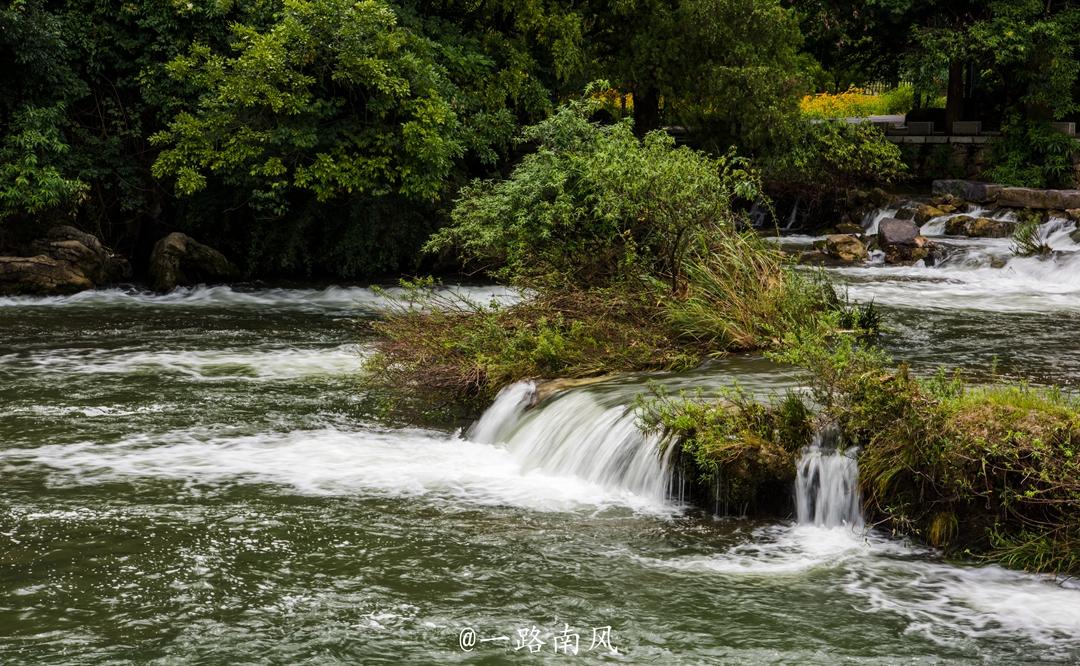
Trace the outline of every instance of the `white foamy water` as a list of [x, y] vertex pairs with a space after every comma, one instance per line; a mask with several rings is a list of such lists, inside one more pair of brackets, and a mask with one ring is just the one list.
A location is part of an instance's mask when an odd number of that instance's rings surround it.
[[[179, 288], [164, 295], [131, 289], [113, 289], [91, 290], [65, 296], [43, 297], [0, 297], [0, 307], [40, 308], [45, 307], [170, 307], [178, 308], [229, 307], [279, 308], [307, 311], [346, 310], [383, 310], [391, 303], [387, 296], [401, 296], [404, 292], [397, 286], [381, 290], [365, 287], [345, 287], [333, 286], [322, 289], [240, 289], [229, 286], [200, 286], [191, 288]], [[516, 290], [499, 286], [468, 286], [452, 285], [439, 290], [443, 295], [457, 295], [483, 305], [493, 302], [504, 305], [519, 301], [522, 295]]]
[[822, 527], [844, 527], [860, 529], [864, 526], [858, 480], [857, 449], [840, 451], [833, 442], [831, 448], [826, 446], [826, 440], [836, 437], [830, 434], [817, 434], [813, 443], [803, 454], [797, 466], [796, 491], [796, 503], [797, 517], [800, 524]]
[[636, 412], [624, 404], [605, 405], [588, 390], [573, 390], [553, 397], [539, 408], [526, 411], [524, 407], [531, 401], [535, 386], [527, 382], [506, 388], [470, 434], [476, 440], [503, 443], [524, 468], [562, 476], [572, 476], [606, 488], [625, 490], [662, 504], [666, 498], [671, 475], [668, 458], [673, 446], [662, 456], [659, 436], [647, 436], [640, 431]]
[[33, 463], [51, 469], [50, 486], [64, 486], [144, 479], [171, 479], [196, 484], [273, 484], [302, 494], [413, 497], [487, 505], [508, 505], [539, 511], [562, 511], [624, 507], [651, 513], [668, 514], [672, 509], [650, 498], [567, 475], [552, 474], [523, 465], [512, 453], [504, 448], [425, 431], [354, 431], [327, 429], [228, 437], [197, 429], [173, 432], [163, 436], [139, 435], [114, 444], [82, 443], [0, 451], [0, 466], [5, 462]]
[[311, 376], [352, 374], [360, 371], [366, 351], [361, 345], [346, 344], [332, 347], [237, 350], [233, 349], [206, 349], [183, 351], [57, 349], [20, 355], [9, 355], [0, 359], [0, 366], [28, 368], [36, 372], [56, 374], [124, 374], [148, 372], [177, 373], [196, 380], [211, 381], [242, 379], [294, 379]]
[[[831, 269], [842, 278], [850, 297], [861, 302], [873, 301], [878, 304], [922, 309], [954, 310], [959, 309], [999, 312], [1019, 312], [1080, 311], [1080, 247], [1070, 237], [1077, 226], [1068, 220], [1053, 218], [1039, 228], [1040, 237], [1055, 251], [1048, 257], [1017, 257], [1013, 251], [1013, 242], [1010, 238], [992, 239], [941, 237], [936, 239], [946, 256], [934, 266], [926, 266], [921, 262], [913, 266], [892, 266], [877, 265]], [[923, 228], [923, 234], [938, 235], [944, 231], [944, 223], [955, 214], [929, 221]], [[996, 216], [1001, 220], [1009, 217], [1007, 213]]]
[[1015, 637], [1027, 639], [1051, 647], [1050, 653], [1066, 654], [1080, 647], [1080, 588], [1075, 584], [990, 566], [976, 567], [957, 566], [928, 559], [933, 553], [874, 533], [864, 533], [843, 527], [826, 528], [810, 525], [776, 526], [755, 529], [750, 540], [717, 554], [675, 557], [671, 559], [632, 557], [646, 567], [678, 570], [727, 578], [759, 578], [786, 586], [800, 584], [811, 572], [830, 572], [840, 580], [839, 589], [850, 596], [853, 607], [865, 613], [899, 616], [905, 621], [905, 633], [918, 635], [943, 645], [963, 639]]

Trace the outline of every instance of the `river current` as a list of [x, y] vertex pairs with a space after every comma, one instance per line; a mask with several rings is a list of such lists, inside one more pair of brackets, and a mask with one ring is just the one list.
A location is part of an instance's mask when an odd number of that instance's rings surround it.
[[[382, 296], [365, 288], [259, 289], [213, 287], [155, 296], [120, 289], [47, 299], [0, 298], [0, 664], [204, 664], [661, 663], [1070, 663], [1080, 660], [1080, 585], [1001, 569], [942, 561], [934, 552], [850, 525], [720, 519], [680, 505], [658, 474], [663, 459], [639, 454], [650, 442], [628, 427], [627, 407], [646, 384], [635, 377], [570, 391], [538, 411], [523, 412], [509, 397], [473, 429], [403, 429], [380, 422], [357, 376], [368, 345], [356, 321], [377, 316], [386, 305]], [[978, 371], [991, 363], [1039, 379], [1072, 385], [1080, 371], [1080, 282], [1065, 255], [1044, 263], [990, 268], [974, 260], [931, 268], [837, 270], [854, 299], [873, 300], [891, 315], [893, 352], [923, 368], [944, 362]], [[667, 381], [671, 386], [714, 386], [735, 381], [764, 394], [793, 384], [791, 373], [757, 359], [731, 359]], [[479, 300], [514, 297], [494, 288], [460, 287]]]

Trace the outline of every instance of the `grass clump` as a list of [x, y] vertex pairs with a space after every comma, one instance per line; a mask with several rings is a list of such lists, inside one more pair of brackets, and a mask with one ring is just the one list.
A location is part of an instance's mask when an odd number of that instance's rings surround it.
[[452, 254], [468, 266], [517, 287], [529, 295], [523, 302], [504, 308], [448, 303], [405, 304], [379, 323], [379, 353], [368, 365], [388, 385], [484, 403], [506, 382], [533, 377], [582, 377], [626, 370], [686, 368], [713, 354], [775, 347], [792, 328], [805, 325], [836, 305], [835, 295], [819, 279], [795, 272], [781, 252], [744, 228], [739, 205], [760, 197], [760, 178], [747, 161], [732, 155], [716, 157], [678, 145], [663, 131], [637, 138], [628, 122], [604, 126], [589, 122], [589, 96], [525, 131], [522, 139], [535, 147], [505, 180], [476, 182], [462, 191], [449, 225], [429, 239], [428, 252]]
[[822, 406], [821, 418], [838, 423], [847, 442], [860, 447], [861, 484], [871, 516], [899, 533], [915, 536], [952, 554], [975, 557], [1033, 571], [1072, 574], [1080, 572], [1080, 402], [1059, 390], [1007, 384], [969, 386], [957, 375], [940, 374], [926, 379], [913, 378], [904, 366], [896, 368], [884, 353], [845, 338], [793, 340], [778, 358], [806, 367], [815, 400]]
[[813, 434], [813, 414], [799, 395], [791, 394], [767, 406], [735, 390], [729, 391], [724, 399], [717, 401], [682, 395], [676, 398], [655, 389], [653, 398], [639, 400], [638, 406], [642, 427], [649, 431], [665, 432], [665, 446], [677, 446], [676, 464], [684, 475], [694, 481], [694, 500], [725, 514], [741, 515], [782, 514], [789, 508], [789, 498], [800, 450], [810, 444]]

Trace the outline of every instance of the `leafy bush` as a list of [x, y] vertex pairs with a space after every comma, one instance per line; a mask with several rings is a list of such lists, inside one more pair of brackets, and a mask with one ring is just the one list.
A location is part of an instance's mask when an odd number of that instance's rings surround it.
[[1051, 128], [1048, 123], [1024, 119], [1012, 114], [1003, 125], [1001, 138], [994, 142], [991, 154], [991, 166], [985, 175], [991, 180], [1008, 185], [1042, 188], [1070, 188], [1076, 185], [1074, 161], [1080, 152], [1075, 141], [1070, 137]]
[[425, 248], [430, 251], [452, 251], [498, 278], [526, 285], [593, 287], [629, 281], [660, 280], [678, 286], [685, 252], [699, 234], [732, 232], [735, 222], [732, 203], [737, 198], [753, 199], [759, 192], [758, 179], [745, 160], [732, 156], [713, 158], [685, 147], [676, 147], [673, 139], [664, 132], [652, 132], [639, 141], [628, 122], [603, 127], [587, 121], [590, 105], [580, 102], [568, 105], [548, 119], [525, 130], [521, 139], [537, 144], [537, 151], [525, 157], [505, 181], [479, 181], [463, 190], [452, 213], [452, 224], [434, 235]]
[[846, 441], [861, 448], [861, 482], [869, 509], [898, 533], [914, 535], [951, 553], [978, 557], [1029, 570], [1076, 574], [1080, 569], [1080, 403], [1077, 398], [1054, 390], [1008, 385], [968, 386], [956, 375], [939, 374], [929, 379], [913, 379], [903, 365], [897, 369], [882, 351], [861, 345], [848, 336], [833, 338], [791, 335], [784, 350], [773, 357], [805, 367], [815, 401], [822, 406], [822, 420], [838, 423]]
[[381, 354], [370, 365], [392, 385], [422, 390], [440, 385], [465, 398], [490, 395], [504, 383], [524, 378], [598, 375], [614, 371], [687, 367], [711, 354], [772, 347], [793, 328], [811, 325], [835, 300], [826, 286], [794, 272], [776, 248], [740, 231], [734, 200], [758, 195], [758, 178], [739, 157], [714, 158], [675, 144], [665, 133], [651, 133], [639, 141], [626, 123], [603, 127], [587, 121], [588, 105], [575, 102], [523, 134], [538, 145], [536, 152], [524, 158], [506, 181], [473, 183], [456, 203], [452, 225], [436, 233], [426, 247], [431, 251], [454, 251], [495, 276], [527, 289], [532, 298], [506, 309], [446, 308], [402, 309], [379, 324]]
[[869, 123], [823, 122], [804, 122], [791, 129], [791, 143], [787, 150], [770, 158], [765, 164], [765, 173], [771, 188], [797, 190], [810, 198], [827, 198], [855, 187], [885, 184], [900, 180], [906, 172], [900, 148], [887, 140], [881, 130]]

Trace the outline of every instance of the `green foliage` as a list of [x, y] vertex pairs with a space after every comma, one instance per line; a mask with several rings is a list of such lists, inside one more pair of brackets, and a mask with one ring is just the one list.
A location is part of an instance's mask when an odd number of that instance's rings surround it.
[[654, 387], [652, 397], [639, 399], [637, 406], [641, 427], [647, 431], [663, 432], [667, 446], [678, 446], [677, 459], [685, 471], [709, 497], [698, 499], [725, 508], [725, 513], [780, 513], [786, 510], [786, 496], [794, 479], [799, 450], [810, 444], [813, 433], [813, 414], [798, 395], [790, 394], [770, 405], [764, 405], [737, 390], [729, 391], [718, 401], [682, 394], [675, 398]]
[[70, 149], [63, 140], [58, 126], [64, 110], [59, 106], [49, 108], [23, 107], [16, 112], [0, 146], [0, 222], [16, 216], [37, 215], [53, 211], [67, 212], [72, 210], [86, 191], [86, 185], [79, 180], [65, 177], [56, 160]]
[[928, 379], [912, 379], [905, 368], [893, 369], [891, 360], [880, 350], [858, 344], [852, 337], [792, 336], [776, 359], [795, 363], [807, 370], [813, 396], [822, 409], [821, 419], [839, 424], [845, 440], [861, 448], [860, 473], [868, 507], [897, 532], [915, 535], [951, 554], [975, 556], [1034, 571], [1076, 573], [1080, 557], [1080, 455], [1080, 399], [1056, 390], [1002, 384], [967, 386], [958, 375], [941, 372]]
[[639, 140], [626, 122], [602, 127], [585, 119], [590, 107], [581, 101], [562, 108], [549, 119], [524, 130], [523, 139], [537, 144], [537, 151], [524, 157], [507, 180], [476, 182], [463, 190], [452, 214], [452, 224], [433, 236], [426, 247], [430, 251], [456, 250], [462, 257], [499, 277], [521, 285], [553, 287], [564, 285], [592, 287], [645, 280], [646, 288], [653, 288], [652, 281], [659, 280], [678, 286], [687, 249], [703, 232], [729, 234], [734, 227], [733, 200], [757, 196], [758, 180], [745, 161], [733, 156], [713, 158], [685, 147], [676, 147], [670, 136], [656, 131]]
[[892, 183], [904, 177], [906, 170], [899, 147], [887, 140], [881, 130], [869, 123], [823, 122], [803, 122], [792, 128], [792, 142], [786, 150], [771, 157], [763, 164], [766, 176], [772, 187], [780, 190], [791, 189], [797, 190], [812, 198], [830, 198], [856, 187]]
[[1041, 256], [1049, 254], [1052, 250], [1042, 237], [1039, 230], [1040, 224], [1038, 219], [1028, 219], [1020, 223], [1014, 232], [1012, 237], [1014, 253], [1018, 256]]
[[1073, 138], [1052, 129], [1048, 123], [1022, 119], [1013, 113], [1003, 127], [1002, 137], [993, 144], [990, 167], [986, 175], [993, 181], [1008, 185], [1042, 188], [1070, 188], [1076, 186], [1074, 161], [1080, 154], [1080, 149]]
[[632, 370], [686, 369], [700, 362], [701, 352], [676, 343], [648, 295], [608, 290], [571, 290], [536, 295], [512, 307], [476, 303], [426, 284], [412, 289], [389, 316], [374, 325], [380, 336], [379, 353], [367, 363], [368, 376], [385, 388], [397, 388], [424, 395], [429, 402], [459, 403], [478, 411], [488, 405], [500, 387], [523, 378], [578, 378]]

